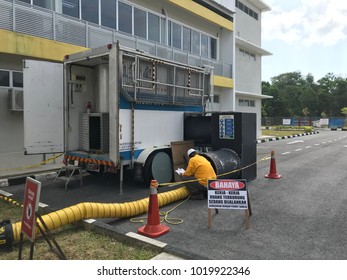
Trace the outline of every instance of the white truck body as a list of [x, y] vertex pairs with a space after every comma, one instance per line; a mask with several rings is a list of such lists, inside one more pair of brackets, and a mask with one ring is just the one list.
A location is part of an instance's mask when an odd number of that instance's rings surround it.
[[[211, 92], [211, 69], [194, 67], [160, 59], [138, 51], [122, 48], [117, 44], [109, 45], [88, 51], [67, 56], [63, 64], [29, 60], [24, 61], [24, 103], [25, 149], [27, 154], [65, 153], [66, 160], [77, 162], [88, 169], [108, 171], [114, 172], [124, 165], [140, 168], [140, 174], [148, 179], [157, 176], [159, 181], [166, 181], [172, 178], [172, 167], [169, 172], [171, 161], [170, 148], [171, 142], [182, 141], [184, 137], [184, 113], [202, 113]], [[147, 171], [143, 171], [147, 164]]]

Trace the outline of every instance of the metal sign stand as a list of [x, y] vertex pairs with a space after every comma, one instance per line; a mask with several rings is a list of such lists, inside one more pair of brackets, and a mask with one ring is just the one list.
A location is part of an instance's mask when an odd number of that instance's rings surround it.
[[[249, 229], [250, 227], [250, 217], [252, 214], [251, 206], [249, 198], [249, 194], [247, 190], [248, 209], [245, 210], [245, 225], [246, 229]], [[210, 208], [208, 208], [208, 228], [212, 228], [212, 209]], [[219, 214], [219, 210], [217, 209], [213, 209], [215, 210], [215, 214]]]
[[[60, 247], [53, 236], [51, 234], [40, 213], [36, 212], [35, 215], [35, 222], [37, 217], [38, 218], [43, 226], [44, 230], [36, 221], [35, 224], [46, 241], [52, 251], [57, 254], [57, 255], [61, 260], [65, 260], [67, 259]], [[19, 251], [18, 260], [22, 260], [23, 240], [23, 232], [21, 232], [20, 235]], [[30, 248], [29, 259], [33, 261], [34, 246], [35, 240], [31, 241], [30, 242]]]

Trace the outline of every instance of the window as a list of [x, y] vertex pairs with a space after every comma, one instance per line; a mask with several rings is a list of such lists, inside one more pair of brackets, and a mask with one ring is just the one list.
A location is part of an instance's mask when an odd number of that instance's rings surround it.
[[137, 36], [144, 38], [147, 38], [147, 25], [146, 12], [141, 10], [137, 8], [134, 8], [134, 35]]
[[219, 95], [214, 95], [213, 98], [213, 103], [220, 103]]
[[161, 36], [160, 40], [161, 38], [160, 42], [163, 44], [168, 44], [166, 40], [167, 38], [166, 24], [166, 20], [163, 18], [160, 19], [161, 25]]
[[183, 50], [190, 52], [191, 50], [191, 30], [189, 28], [183, 27]]
[[10, 73], [9, 71], [1, 70], [0, 71], [0, 86], [3, 87], [9, 87], [10, 85]]
[[239, 99], [239, 106], [248, 107], [255, 107], [255, 100]]
[[119, 31], [126, 32], [124, 33], [132, 34], [132, 6], [126, 4], [121, 2], [119, 2], [118, 5], [118, 17], [119, 21], [118, 23], [119, 27]]
[[181, 49], [181, 26], [175, 23], [173, 23], [172, 26], [172, 43], [173, 47]]
[[168, 21], [168, 45], [171, 46], [172, 46], [172, 22], [170, 21]]
[[12, 86], [14, 87], [18, 87], [22, 88], [23, 86], [23, 73], [21, 72], [17, 72], [13, 71], [12, 74]]
[[18, 71], [6, 70], [0, 70], [0, 87], [8, 87], [12, 88], [13, 87], [22, 88], [23, 86], [23, 73]]
[[193, 31], [192, 34], [192, 52], [196, 54], [200, 55], [200, 33], [195, 31]]
[[255, 62], [256, 60], [256, 54], [250, 52], [243, 49], [239, 48], [240, 53], [247, 58], [247, 57], [253, 59]]
[[82, 19], [84, 20], [98, 24], [99, 24], [99, 9], [98, 0], [81, 0], [81, 9]]
[[258, 20], [258, 13], [257, 13], [247, 6], [240, 2], [241, 1], [236, 0], [235, 5], [238, 8], [243, 11], [250, 16], [257, 20]]
[[74, 17], [79, 18], [79, 0], [63, 0], [62, 3], [62, 13], [66, 15]]
[[116, 29], [117, 25], [116, 24], [117, 17], [116, 19], [117, 10], [116, 5], [116, 0], [101, 0], [101, 25], [111, 28]]
[[217, 40], [213, 38], [210, 38], [210, 56], [212, 59], [216, 59], [217, 57]]
[[153, 15], [155, 14], [148, 13], [148, 24], [149, 28], [148, 33], [148, 39], [153, 41], [158, 42], [160, 41], [160, 25], [159, 16]]
[[31, 0], [21, 0], [19, 1], [24, 2], [30, 4], [31, 2]]
[[208, 57], [208, 41], [209, 41], [207, 36], [202, 34], [201, 35], [201, 55], [207, 57]]
[[52, 10], [55, 10], [54, 4], [54, 0], [33, 0], [33, 5], [36, 5], [41, 7], [44, 8]]

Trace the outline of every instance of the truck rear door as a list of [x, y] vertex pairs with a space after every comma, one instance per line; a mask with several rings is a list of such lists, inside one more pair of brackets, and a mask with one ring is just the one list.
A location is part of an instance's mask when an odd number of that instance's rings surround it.
[[23, 68], [24, 90], [24, 146], [26, 154], [34, 154], [57, 153], [64, 152], [64, 117], [63, 113], [64, 107], [63, 102], [64, 98], [63, 89], [63, 64], [31, 60], [24, 60]]

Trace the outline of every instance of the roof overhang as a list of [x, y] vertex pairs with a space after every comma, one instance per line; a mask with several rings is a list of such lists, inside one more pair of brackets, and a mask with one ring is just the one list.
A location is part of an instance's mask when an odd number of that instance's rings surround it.
[[252, 93], [248, 92], [239, 91], [235, 90], [235, 94], [238, 96], [248, 97], [258, 99], [269, 99], [273, 98], [273, 96], [257, 94]]
[[271, 9], [271, 7], [264, 2], [260, 0], [247, 0], [255, 6], [259, 8], [262, 12], [270, 11]]
[[260, 47], [252, 43], [237, 36], [235, 36], [236, 44], [244, 47], [251, 51], [255, 52], [257, 54], [265, 56], [271, 55], [273, 54]]

